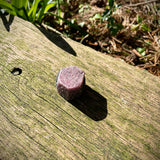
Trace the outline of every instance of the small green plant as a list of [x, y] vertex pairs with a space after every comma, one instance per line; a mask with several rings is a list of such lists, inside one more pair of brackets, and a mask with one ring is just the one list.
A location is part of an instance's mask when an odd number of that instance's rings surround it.
[[137, 23], [139, 24], [134, 25], [133, 24], [131, 29], [134, 31], [143, 30], [141, 31], [147, 32], [145, 31], [150, 31], [150, 28], [147, 24], [143, 23], [143, 18], [138, 15], [137, 16]]
[[85, 11], [87, 11], [91, 9], [89, 5], [88, 4], [84, 5], [83, 4], [79, 5], [79, 11], [77, 11], [83, 15]]
[[102, 19], [102, 15], [101, 17], [100, 13], [98, 13], [93, 16], [94, 17], [88, 18], [92, 21], [97, 20], [99, 19], [100, 21]]
[[[11, 3], [10, 3], [5, 0], [0, 0], [0, 12], [6, 12], [8, 13], [22, 18], [33, 23], [36, 23], [41, 24], [43, 19], [45, 15], [51, 16], [51, 15], [56, 17], [58, 19], [57, 23], [60, 24], [61, 21], [65, 22], [67, 25], [73, 28], [74, 28], [83, 34], [87, 34], [76, 24], [72, 20], [70, 21], [62, 17], [61, 16], [61, 10], [60, 6], [63, 1], [63, 0], [25, 0], [11, 0]], [[56, 13], [48, 11], [53, 7], [57, 8], [56, 9]]]
[[137, 50], [142, 56], [145, 56], [146, 54], [146, 50], [147, 49], [138, 47]]
[[22, 18], [29, 21], [33, 23], [41, 23], [42, 20], [44, 16], [48, 11], [51, 8], [57, 5], [59, 1], [46, 0], [40, 1], [42, 0], [11, 0], [11, 3], [10, 3], [5, 0], [0, 0], [0, 8], [11, 14]]
[[123, 28], [122, 24], [118, 23], [116, 23], [116, 21], [114, 17], [112, 16], [113, 14], [116, 10], [116, 9], [120, 7], [120, 6], [115, 4], [115, 2], [114, 4], [115, 0], [109, 0], [109, 4], [110, 5], [106, 6], [106, 8], [102, 16], [102, 21], [106, 21], [108, 22], [107, 24], [107, 28], [111, 31], [109, 32], [113, 35], [116, 35], [118, 31], [122, 29]]

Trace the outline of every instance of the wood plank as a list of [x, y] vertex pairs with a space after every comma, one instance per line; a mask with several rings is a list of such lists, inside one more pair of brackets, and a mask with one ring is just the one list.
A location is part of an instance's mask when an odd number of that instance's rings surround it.
[[[36, 26], [19, 18], [15, 17], [12, 24], [9, 25], [9, 33], [6, 29], [5, 24], [0, 18], [0, 52], [1, 56], [0, 61], [0, 159], [4, 160], [13, 159], [76, 159], [85, 159], [94, 160], [99, 159], [106, 160], [110, 159], [119, 160], [139, 159], [144, 160], [156, 160], [160, 159], [160, 133], [160, 78], [152, 75], [146, 71], [129, 65], [122, 61], [102, 54], [61, 35], [55, 30], [45, 26], [45, 28]], [[57, 92], [56, 87], [56, 76], [60, 68], [75, 65], [84, 70], [86, 74], [86, 87], [82, 96], [74, 101], [68, 102], [61, 97]], [[14, 68], [20, 68], [23, 72], [19, 75], [15, 75], [11, 73]]]

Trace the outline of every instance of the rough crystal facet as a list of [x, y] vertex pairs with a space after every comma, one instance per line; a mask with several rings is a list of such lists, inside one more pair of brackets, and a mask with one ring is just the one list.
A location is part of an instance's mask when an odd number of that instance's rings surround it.
[[76, 66], [69, 66], [71, 67], [67, 67], [60, 70], [57, 76], [57, 80], [56, 84], [58, 92], [63, 98], [67, 100], [71, 100], [78, 96], [82, 93], [83, 87], [85, 83], [85, 75], [84, 71], [83, 71], [79, 68]]

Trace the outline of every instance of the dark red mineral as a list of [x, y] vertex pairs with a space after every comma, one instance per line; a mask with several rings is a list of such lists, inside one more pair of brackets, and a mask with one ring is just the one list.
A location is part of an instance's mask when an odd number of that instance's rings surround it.
[[71, 67], [67, 67], [60, 70], [57, 76], [56, 86], [59, 94], [65, 99], [68, 100], [68, 101], [73, 99], [78, 96], [82, 93], [83, 87], [85, 84], [85, 75], [84, 71], [83, 71], [79, 68], [75, 66], [69, 66]]

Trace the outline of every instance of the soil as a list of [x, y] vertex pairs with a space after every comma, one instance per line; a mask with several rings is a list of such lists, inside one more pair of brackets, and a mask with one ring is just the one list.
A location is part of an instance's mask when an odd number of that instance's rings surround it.
[[[143, 0], [127, 0], [123, 1], [117, 0], [115, 1], [115, 5], [121, 5], [121, 7], [116, 9], [116, 10], [112, 16], [115, 20], [117, 24], [122, 24], [123, 28], [114, 36], [112, 35], [110, 31], [106, 26], [108, 22], [103, 20], [103, 22], [99, 19], [92, 19], [98, 13], [102, 16], [108, 4], [107, 0], [80, 0], [78, 1], [70, 1], [68, 4], [67, 2], [61, 5], [61, 16], [66, 19], [72, 22], [76, 26], [69, 25], [65, 22], [61, 21], [55, 21], [55, 17], [51, 16], [45, 17], [44, 21], [50, 25], [64, 34], [77, 41], [83, 44], [91, 47], [103, 53], [114, 57], [123, 59], [126, 63], [148, 70], [152, 74], [160, 77], [160, 27], [159, 29], [160, 21], [160, 2], [157, 0], [152, 0], [147, 2]], [[73, 28], [78, 25], [78, 29]]]

